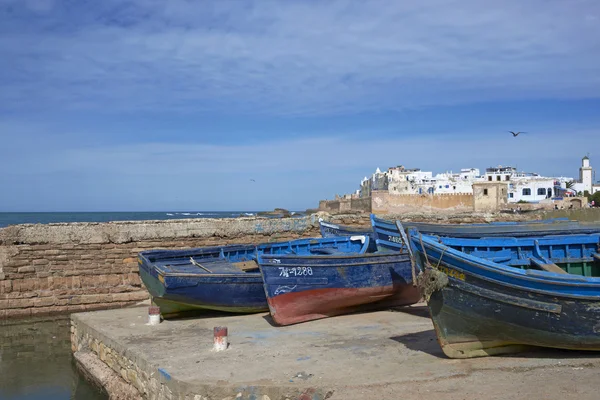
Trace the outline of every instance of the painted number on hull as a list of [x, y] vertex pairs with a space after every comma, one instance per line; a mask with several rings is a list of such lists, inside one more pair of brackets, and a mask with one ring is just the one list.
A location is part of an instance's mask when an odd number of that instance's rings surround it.
[[401, 238], [399, 237], [389, 235], [388, 238], [390, 242], [392, 242], [396, 243], [401, 244], [403, 243]]
[[286, 267], [279, 267], [280, 275], [278, 276], [282, 277], [297, 276], [309, 276], [313, 275], [313, 272], [311, 267], [295, 267], [290, 268]]

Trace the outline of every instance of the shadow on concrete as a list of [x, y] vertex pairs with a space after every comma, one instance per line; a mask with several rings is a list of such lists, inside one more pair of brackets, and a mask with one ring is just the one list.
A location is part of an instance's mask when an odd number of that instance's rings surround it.
[[423, 352], [439, 358], [447, 358], [444, 354], [437, 340], [434, 329], [391, 337], [390, 339], [402, 344], [410, 350]]
[[575, 350], [557, 349], [531, 346], [531, 349], [525, 352], [512, 354], [503, 355], [503, 357], [514, 358], [527, 358], [550, 359], [586, 359], [595, 360], [600, 359], [600, 352], [594, 351]]
[[267, 322], [273, 327], [281, 327], [275, 323], [271, 315], [269, 314], [267, 314], [262, 317], [266, 322]]
[[[600, 352], [594, 351], [586, 351], [557, 349], [531, 346], [527, 351], [517, 353], [492, 356], [496, 358], [518, 358], [527, 359], [531, 358], [544, 359], [585, 359], [596, 360], [600, 359]], [[397, 336], [391, 337], [390, 339], [402, 344], [411, 350], [423, 352], [439, 358], [449, 359], [443, 352], [438, 342], [434, 329]]]
[[418, 306], [404, 306], [392, 308], [391, 307], [390, 311], [395, 312], [401, 312], [412, 315], [428, 319], [430, 319], [430, 314], [427, 306], [425, 305], [420, 305]]
[[[389, 308], [375, 306], [371, 309], [369, 309], [368, 305], [364, 305], [361, 307], [366, 309], [348, 312], [341, 315], [356, 315], [365, 314], [378, 311], [401, 312], [420, 317], [428, 319], [430, 318], [430, 315], [427, 306], [401, 306]], [[276, 327], [281, 327], [275, 323], [271, 315], [268, 314], [263, 316], [263, 317], [271, 326]], [[337, 316], [331, 316], [330, 318], [334, 318]]]

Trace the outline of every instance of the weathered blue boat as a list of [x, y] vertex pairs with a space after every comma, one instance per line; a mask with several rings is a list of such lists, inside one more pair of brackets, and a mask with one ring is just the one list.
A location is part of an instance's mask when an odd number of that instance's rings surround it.
[[377, 251], [377, 248], [372, 228], [363, 228], [349, 227], [324, 221], [321, 219], [319, 219], [320, 233], [323, 238], [332, 237], [347, 236], [364, 235], [370, 237], [370, 247], [368, 250], [369, 252], [373, 252]]
[[265, 291], [270, 311], [274, 321], [279, 325], [287, 325], [359, 311], [372, 310], [414, 304], [421, 299], [420, 293], [413, 283], [410, 257], [405, 253], [396, 252], [384, 254], [373, 253], [369, 254], [349, 255], [337, 253], [315, 256], [259, 254], [258, 261], [263, 278]]
[[[417, 268], [421, 270], [417, 282], [427, 302], [438, 340], [445, 354], [452, 358], [465, 358], [516, 352], [536, 346], [580, 350], [600, 350], [600, 277], [600, 269], [597, 252], [589, 259], [589, 247], [582, 238], [582, 244], [573, 243], [573, 237], [554, 238], [543, 244], [540, 238], [535, 245], [528, 268], [513, 267], [484, 258], [489, 243], [491, 250], [486, 256], [493, 259], [497, 256], [496, 247], [499, 243], [492, 240], [482, 239], [480, 245], [471, 247], [472, 255], [441, 243], [440, 238], [420, 234], [415, 228], [409, 230], [409, 239]], [[592, 264], [582, 270], [585, 276], [565, 273], [555, 262], [570, 262], [582, 257]], [[597, 246], [597, 235], [593, 236]]]
[[369, 245], [369, 238], [364, 236], [318, 239], [304, 239], [279, 243], [268, 243], [257, 245], [238, 245], [180, 250], [152, 250], [139, 253], [138, 260], [140, 276], [152, 298], [152, 302], [160, 307], [161, 315], [165, 318], [181, 316], [201, 311], [212, 310], [239, 313], [254, 313], [268, 310], [262, 279], [256, 260], [258, 254], [306, 254], [327, 254], [332, 252], [347, 253], [364, 253]]
[[[600, 223], [590, 223], [558, 219], [546, 220], [520, 222], [494, 222], [482, 224], [439, 224], [407, 222], [402, 223], [405, 229], [416, 228], [423, 234], [461, 238], [504, 237], [538, 237], [552, 235], [581, 234], [589, 234], [600, 233]], [[402, 241], [395, 222], [379, 218], [371, 214], [374, 239], [379, 250], [397, 250], [402, 248]]]
[[562, 271], [553, 268], [554, 272], [563, 272], [585, 276], [600, 276], [600, 269], [594, 263], [593, 257], [598, 251], [598, 244], [600, 240], [600, 234], [580, 235], [573, 235], [554, 235], [531, 238], [527, 237], [515, 238], [504, 238], [496, 237], [477, 239], [469, 239], [445, 237], [437, 237], [437, 241], [447, 246], [473, 256], [484, 258], [491, 261], [523, 269], [532, 268], [532, 262], [545, 261], [544, 265], [559, 264]]

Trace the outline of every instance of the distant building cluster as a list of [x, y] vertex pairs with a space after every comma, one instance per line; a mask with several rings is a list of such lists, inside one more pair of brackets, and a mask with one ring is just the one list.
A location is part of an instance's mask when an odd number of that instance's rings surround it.
[[506, 183], [507, 187], [506, 195], [508, 204], [521, 202], [536, 203], [546, 199], [568, 197], [582, 195], [586, 192], [592, 194], [600, 190], [600, 183], [593, 184], [593, 171], [588, 157], [583, 157], [578, 180], [567, 177], [545, 177], [535, 173], [521, 172], [510, 166], [502, 166], [486, 168], [485, 173], [480, 175], [480, 169], [474, 168], [461, 169], [459, 173], [447, 172], [434, 175], [432, 172], [419, 169], [408, 169], [401, 165], [389, 168], [384, 173], [378, 168], [370, 178], [365, 177], [361, 182], [360, 187], [351, 197], [358, 198], [366, 198], [371, 196], [373, 191], [386, 191], [391, 195], [409, 195], [468, 194], [473, 194], [473, 184], [480, 182], [491, 182]]

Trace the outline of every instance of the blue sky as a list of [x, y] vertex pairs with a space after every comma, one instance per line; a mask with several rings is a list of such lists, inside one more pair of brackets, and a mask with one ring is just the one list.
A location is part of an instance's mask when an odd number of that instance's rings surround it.
[[[589, 152], [592, 165], [600, 165], [600, 23], [600, 3], [593, 0], [508, 0], [494, 3], [471, 0], [426, 0], [421, 2], [361, 1], [118, 1], [0, 0], [0, 188], [0, 211], [222, 210], [301, 209], [317, 206], [319, 199], [355, 190], [364, 175], [398, 164], [437, 172], [503, 164], [547, 175], [577, 176], [581, 157]], [[513, 139], [508, 130], [529, 132]]]

